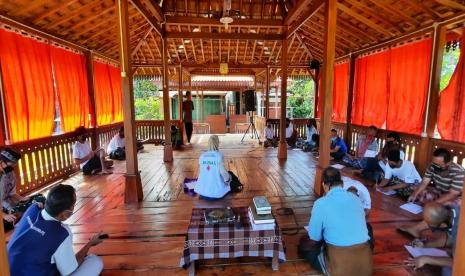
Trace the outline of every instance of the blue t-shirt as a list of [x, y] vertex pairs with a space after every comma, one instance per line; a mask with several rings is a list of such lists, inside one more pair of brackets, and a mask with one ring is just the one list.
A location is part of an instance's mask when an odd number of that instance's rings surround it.
[[331, 144], [330, 148], [333, 149], [338, 146], [339, 148], [339, 152], [347, 153], [347, 147], [343, 139], [339, 137], [338, 136], [336, 140], [331, 142]]
[[313, 207], [310, 220], [308, 227], [308, 233], [311, 240], [318, 241], [324, 240], [327, 243], [336, 246], [350, 246], [367, 242], [369, 239], [365, 216], [365, 211], [359, 198], [351, 192], [348, 192], [341, 187], [334, 187], [323, 197], [317, 200]]
[[453, 215], [452, 226], [449, 232], [452, 240], [454, 252], [455, 250], [456, 241], [458, 232], [458, 228], [460, 215], [460, 207], [457, 206], [452, 208]]

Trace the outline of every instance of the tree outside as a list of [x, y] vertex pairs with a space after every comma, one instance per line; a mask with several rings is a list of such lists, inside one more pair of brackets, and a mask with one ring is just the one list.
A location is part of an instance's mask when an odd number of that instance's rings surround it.
[[135, 120], [163, 120], [163, 115], [160, 111], [161, 99], [159, 95], [159, 90], [157, 86], [153, 82], [149, 80], [134, 80], [134, 90], [135, 112]]
[[448, 51], [444, 51], [441, 74], [440, 89], [441, 92], [444, 88], [446, 88], [457, 65], [460, 55], [460, 50], [458, 46], [457, 49], [453, 50], [451, 49]]
[[310, 80], [293, 80], [289, 87], [288, 86], [288, 93], [292, 94], [287, 98], [287, 106], [293, 108], [293, 118], [309, 118], [314, 117], [314, 106], [315, 86], [313, 80], [309, 79]]

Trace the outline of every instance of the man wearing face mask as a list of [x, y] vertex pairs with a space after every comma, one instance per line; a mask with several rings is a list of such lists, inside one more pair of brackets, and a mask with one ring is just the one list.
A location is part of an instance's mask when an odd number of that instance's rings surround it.
[[384, 178], [379, 185], [382, 191], [386, 191], [385, 192], [393, 190], [401, 197], [407, 199], [412, 193], [415, 189], [416, 185], [420, 183], [421, 178], [413, 163], [408, 160], [402, 160], [400, 154], [400, 150], [390, 150], [387, 155], [388, 160], [388, 164], [385, 169], [385, 173]]
[[[429, 203], [425, 206], [423, 214], [424, 220], [427, 226], [433, 231], [442, 231], [443, 233], [433, 240], [421, 239], [416, 239], [412, 242], [412, 246], [416, 247], [435, 248], [452, 248], [452, 256], [453, 256], [456, 242], [460, 213], [460, 207], [454, 207], [444, 206], [438, 203]], [[438, 266], [442, 267], [442, 271], [441, 275], [451, 275], [453, 262], [453, 257], [443, 257], [422, 256], [415, 258], [411, 258], [405, 262], [416, 270], [428, 265]]]
[[374, 126], [369, 126], [368, 130], [366, 135], [361, 137], [357, 140], [356, 147], [355, 155], [353, 156], [348, 154], [344, 157], [343, 161], [349, 166], [358, 169], [366, 169], [367, 165], [369, 159], [377, 156], [378, 150], [378, 144], [377, 139], [378, 129]]
[[108, 153], [110, 158], [116, 160], [125, 160], [125, 144], [124, 131], [124, 127], [121, 127], [118, 133], [113, 137], [108, 145], [107, 150]]
[[347, 147], [343, 139], [338, 136], [337, 131], [338, 130], [332, 128], [331, 133], [330, 155], [336, 161], [340, 161], [347, 153]]
[[93, 255], [86, 256], [90, 248], [102, 242], [103, 233], [98, 233], [89, 240], [80, 251], [75, 254], [73, 248], [73, 242], [71, 229], [63, 222], [69, 218], [73, 213], [76, 200], [76, 196], [74, 188], [69, 185], [59, 184], [51, 189], [48, 195], [44, 210], [40, 209], [37, 204], [31, 205], [17, 225], [12, 237], [8, 244], [8, 253], [11, 275], [20, 276], [35, 275], [39, 276], [54, 275], [75, 275], [95, 276], [100, 274], [103, 268], [103, 263], [100, 257]]
[[[413, 202], [417, 201], [421, 203], [434, 202], [444, 205], [448, 204], [457, 205], [456, 202], [462, 192], [465, 173], [465, 169], [453, 162], [450, 152], [448, 150], [441, 148], [437, 148], [433, 153], [432, 163], [425, 173], [425, 174], [420, 185], [408, 199], [409, 202]], [[399, 228], [399, 232], [407, 233], [413, 237], [418, 238], [423, 230], [428, 228], [427, 224], [424, 221], [409, 227], [403, 227]]]
[[105, 161], [105, 154], [104, 149], [100, 148], [94, 151], [93, 152], [87, 140], [88, 136], [85, 127], [78, 127], [75, 131], [75, 135], [77, 136], [77, 140], [73, 148], [73, 156], [75, 163], [79, 165], [85, 175], [90, 175], [95, 173], [101, 170], [101, 174], [109, 174], [113, 173], [108, 169], [113, 165], [113, 161]]

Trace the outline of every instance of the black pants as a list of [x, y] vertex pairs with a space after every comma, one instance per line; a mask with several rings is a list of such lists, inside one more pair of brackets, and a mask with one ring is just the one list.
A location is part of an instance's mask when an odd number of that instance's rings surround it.
[[191, 122], [185, 122], [185, 128], [188, 142], [189, 144], [192, 136], [193, 128], [193, 123]]
[[343, 152], [334, 152], [330, 153], [330, 156], [334, 158], [335, 161], [338, 161], [342, 160], [345, 155], [345, 153]]

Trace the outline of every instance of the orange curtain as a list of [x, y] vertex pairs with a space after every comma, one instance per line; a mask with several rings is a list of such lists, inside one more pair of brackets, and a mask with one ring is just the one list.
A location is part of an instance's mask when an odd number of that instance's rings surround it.
[[94, 80], [95, 96], [97, 119], [97, 125], [99, 126], [111, 124], [113, 121], [113, 100], [112, 85], [110, 75], [109, 66], [106, 64], [100, 62], [94, 61]]
[[53, 135], [53, 129], [55, 100], [54, 93], [52, 73], [52, 66], [50, 54], [50, 46], [30, 38], [24, 37], [15, 33], [0, 29], [0, 58], [5, 98], [6, 113], [8, 121], [8, 129], [11, 142], [19, 142]]
[[394, 48], [391, 49], [390, 84], [389, 101], [386, 124], [386, 128], [397, 131], [406, 133], [417, 134], [421, 134], [424, 119], [426, 98], [429, 82], [429, 73], [432, 43], [431, 39], [426, 39], [421, 41]]
[[373, 125], [380, 128], [386, 120], [388, 106], [389, 78], [389, 71], [390, 51], [384, 51], [379, 53], [356, 59], [355, 70], [355, 75], [354, 92], [352, 112], [352, 122], [353, 124], [366, 126]]
[[67, 132], [72, 132], [79, 126], [89, 127], [89, 99], [85, 63], [85, 57], [81, 55], [56, 47], [52, 46], [51, 51], [55, 75], [55, 79], [60, 109], [62, 131]]
[[113, 122], [119, 122], [123, 121], [123, 117], [122, 96], [122, 81], [120, 69], [117, 67], [109, 65], [110, 76], [111, 80], [112, 87], [113, 103], [113, 112], [114, 118]]
[[334, 70], [333, 100], [333, 106], [332, 121], [338, 122], [345, 123], [347, 119], [347, 107], [348, 91], [348, 87], [349, 75], [348, 77], [349, 69], [349, 62], [345, 62], [340, 64], [335, 65]]
[[460, 43], [460, 57], [456, 68], [447, 87], [442, 91], [440, 95], [437, 124], [438, 130], [443, 139], [465, 143], [465, 36], [462, 36]]

